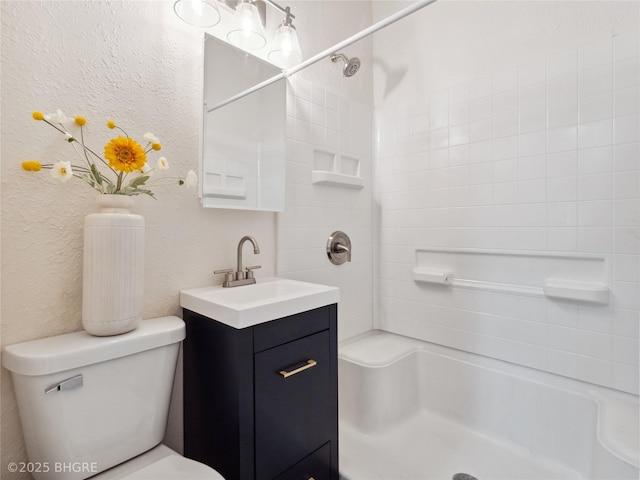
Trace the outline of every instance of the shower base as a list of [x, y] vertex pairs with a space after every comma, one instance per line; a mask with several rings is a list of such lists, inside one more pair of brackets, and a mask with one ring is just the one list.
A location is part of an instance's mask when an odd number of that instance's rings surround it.
[[451, 480], [456, 473], [465, 473], [481, 480], [554, 480], [575, 479], [605, 480], [639, 479], [639, 412], [637, 396], [513, 364], [381, 331], [373, 331], [342, 343], [339, 348], [340, 473], [344, 480]]
[[525, 450], [509, 444], [499, 442], [436, 414], [423, 410], [391, 427], [372, 434], [363, 433], [347, 423], [340, 422], [340, 473], [343, 480], [451, 480], [456, 473], [465, 472], [481, 480], [515, 480], [583, 479], [577, 472], [531, 457]]

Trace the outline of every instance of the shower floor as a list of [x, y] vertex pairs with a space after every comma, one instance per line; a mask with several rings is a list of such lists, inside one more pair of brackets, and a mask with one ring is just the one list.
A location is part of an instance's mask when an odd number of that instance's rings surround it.
[[479, 480], [555, 480], [584, 478], [576, 472], [528, 454], [525, 450], [514, 445], [499, 442], [438, 415], [423, 410], [396, 425], [377, 433], [364, 433], [344, 422], [340, 422], [340, 473], [343, 480], [450, 480], [454, 474], [462, 472], [472, 475]]

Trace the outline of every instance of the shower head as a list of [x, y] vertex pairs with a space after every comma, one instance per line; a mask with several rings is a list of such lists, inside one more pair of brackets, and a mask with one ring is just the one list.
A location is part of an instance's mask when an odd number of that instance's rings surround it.
[[338, 59], [343, 60], [345, 64], [343, 68], [343, 75], [346, 77], [350, 77], [356, 74], [359, 69], [360, 69], [361, 63], [360, 59], [356, 57], [348, 58], [342, 54], [337, 53], [331, 55], [331, 61], [336, 63]]

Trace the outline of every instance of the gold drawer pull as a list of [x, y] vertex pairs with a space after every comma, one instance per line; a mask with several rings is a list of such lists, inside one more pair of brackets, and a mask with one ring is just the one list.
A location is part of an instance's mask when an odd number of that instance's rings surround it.
[[312, 359], [308, 359], [310, 360], [307, 360], [306, 364], [300, 367], [290, 371], [289, 371], [282, 370], [278, 372], [284, 377], [282, 378], [287, 378], [317, 365], [316, 361]]

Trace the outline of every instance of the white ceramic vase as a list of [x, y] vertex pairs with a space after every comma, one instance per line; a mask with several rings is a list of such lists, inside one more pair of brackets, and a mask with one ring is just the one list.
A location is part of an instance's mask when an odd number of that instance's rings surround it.
[[82, 318], [84, 328], [88, 333], [99, 336], [118, 335], [135, 329], [142, 318], [144, 285], [144, 239], [145, 225], [143, 216], [130, 213], [134, 203], [134, 197], [123, 195], [99, 195], [97, 202], [101, 209], [99, 213], [90, 214], [85, 217], [84, 234]]

